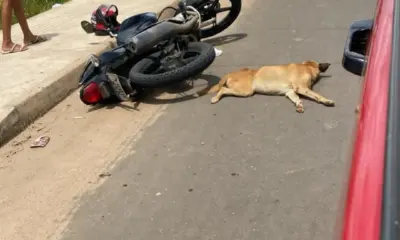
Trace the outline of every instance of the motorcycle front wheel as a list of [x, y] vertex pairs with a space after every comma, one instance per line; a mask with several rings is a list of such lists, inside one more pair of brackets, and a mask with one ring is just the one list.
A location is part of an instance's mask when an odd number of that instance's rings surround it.
[[135, 85], [139, 87], [147, 88], [162, 87], [174, 83], [183, 81], [191, 77], [193, 77], [203, 72], [206, 68], [212, 64], [216, 57], [214, 47], [210, 44], [202, 42], [191, 42], [181, 58], [179, 66], [165, 70], [162, 63], [163, 61], [161, 52], [154, 53], [142, 59], [133, 66], [129, 74], [130, 81]]

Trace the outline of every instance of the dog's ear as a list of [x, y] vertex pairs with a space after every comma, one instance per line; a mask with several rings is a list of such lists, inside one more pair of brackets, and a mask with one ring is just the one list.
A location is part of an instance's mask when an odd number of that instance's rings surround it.
[[309, 61], [305, 61], [301, 63], [304, 64], [314, 68], [318, 68], [318, 63], [316, 61], [308, 60]]
[[324, 72], [329, 68], [331, 64], [329, 63], [320, 63], [319, 62], [318, 67], [320, 71], [320, 72]]

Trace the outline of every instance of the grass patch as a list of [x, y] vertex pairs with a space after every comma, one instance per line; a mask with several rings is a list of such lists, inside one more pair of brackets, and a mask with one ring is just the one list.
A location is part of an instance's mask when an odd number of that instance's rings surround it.
[[[61, 4], [66, 2], [70, 0], [22, 0], [24, 5], [25, 13], [26, 17], [28, 18], [36, 15], [45, 11], [49, 10], [54, 4], [59, 3]], [[17, 19], [13, 15], [13, 24], [17, 23]], [[0, 29], [2, 29], [2, 25], [1, 18], [0, 19]], [[0, 8], [2, 8], [2, 0], [0, 0]]]

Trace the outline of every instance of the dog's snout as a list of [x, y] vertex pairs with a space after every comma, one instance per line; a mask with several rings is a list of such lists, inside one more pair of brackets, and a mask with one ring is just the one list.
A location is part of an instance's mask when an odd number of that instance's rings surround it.
[[325, 72], [330, 66], [332, 64], [328, 63], [320, 63], [319, 65], [319, 69], [321, 72]]

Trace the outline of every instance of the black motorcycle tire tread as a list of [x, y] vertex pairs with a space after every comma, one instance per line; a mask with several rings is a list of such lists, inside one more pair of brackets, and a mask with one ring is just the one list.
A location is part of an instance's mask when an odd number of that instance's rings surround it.
[[131, 82], [137, 86], [146, 88], [161, 87], [173, 83], [183, 81], [189, 78], [197, 75], [201, 73], [212, 64], [216, 57], [214, 47], [210, 44], [202, 42], [191, 42], [187, 48], [197, 50], [195, 51], [201, 54], [191, 62], [179, 68], [173, 70], [158, 74], [142, 74], [142, 69], [153, 63], [152, 57], [156, 56], [160, 53], [154, 53], [148, 57], [144, 58], [135, 64], [132, 68], [129, 75]]
[[241, 11], [242, 5], [241, 0], [232, 0], [232, 7], [231, 11], [227, 17], [222, 22], [211, 28], [205, 30], [201, 30], [201, 38], [208, 38], [217, 34], [223, 31], [229, 27], [238, 17]]

